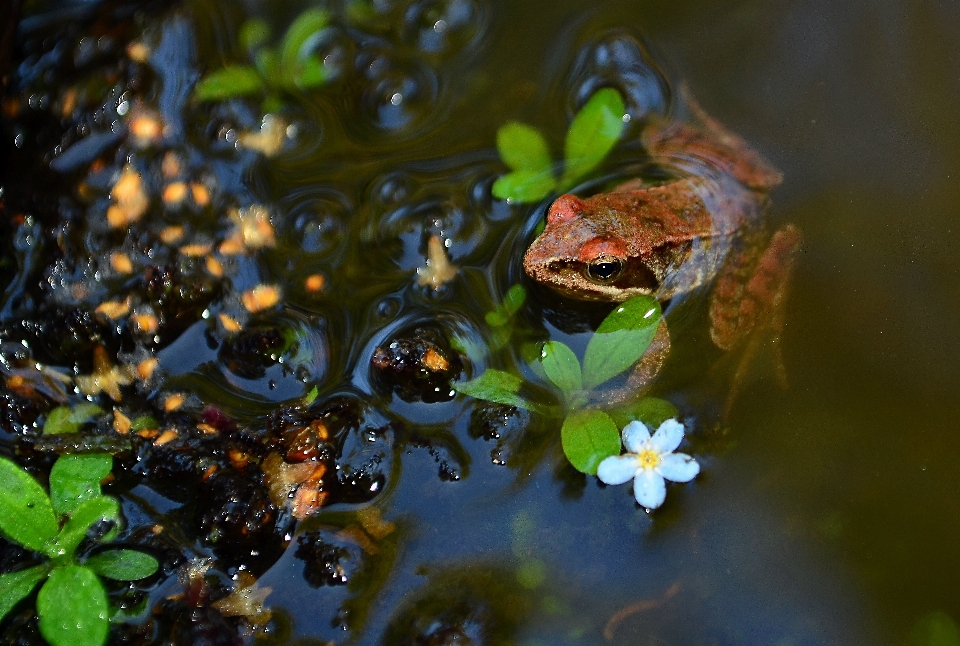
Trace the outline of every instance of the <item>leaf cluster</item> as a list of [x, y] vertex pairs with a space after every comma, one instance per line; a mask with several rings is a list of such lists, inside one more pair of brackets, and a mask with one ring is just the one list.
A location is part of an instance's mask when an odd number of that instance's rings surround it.
[[[101, 542], [111, 541], [118, 532], [121, 520], [119, 504], [116, 499], [101, 492], [100, 483], [112, 470], [112, 456], [105, 454], [62, 455], [50, 470], [50, 495], [29, 475], [9, 459], [0, 458], [0, 530], [6, 538], [46, 557], [42, 563], [26, 569], [0, 575], [0, 620], [45, 579], [36, 600], [41, 635], [54, 646], [99, 646], [105, 642], [109, 626], [106, 592], [99, 577], [128, 581], [148, 577], [158, 569], [158, 563], [154, 557], [136, 550], [124, 549], [109, 549], [81, 557], [77, 552], [84, 539], [93, 538]], [[104, 527], [109, 527], [104, 534], [96, 535]]]
[[[582, 363], [570, 347], [558, 341], [544, 342], [536, 362], [543, 375], [560, 393], [566, 404], [566, 415], [561, 428], [561, 443], [566, 456], [573, 466], [584, 473], [595, 474], [597, 466], [604, 458], [619, 454], [621, 448], [619, 428], [637, 418], [652, 426], [676, 415], [676, 410], [669, 402], [653, 398], [641, 399], [617, 410], [607, 411], [587, 407], [590, 392], [623, 372], [640, 360], [652, 341], [661, 320], [661, 310], [657, 299], [642, 295], [618, 305], [604, 320], [587, 344]], [[488, 368], [476, 379], [455, 385], [458, 392], [480, 399], [540, 412], [547, 410], [520, 394], [524, 381], [509, 372]], [[498, 322], [497, 309], [487, 317]]]
[[278, 103], [277, 94], [312, 89], [324, 84], [328, 78], [328, 73], [321, 58], [314, 51], [317, 42], [329, 24], [329, 16], [327, 12], [317, 9], [310, 9], [300, 14], [288, 28], [280, 44], [276, 47], [266, 46], [272, 34], [269, 26], [264, 20], [254, 19], [246, 21], [241, 28], [239, 35], [240, 43], [254, 64], [232, 64], [210, 73], [201, 79], [194, 88], [194, 99], [201, 101], [220, 101], [240, 96], [263, 94], [273, 103]]
[[554, 166], [547, 143], [541, 133], [533, 127], [517, 122], [508, 122], [497, 131], [497, 145], [501, 158], [512, 171], [497, 179], [492, 188], [494, 197], [520, 203], [539, 201], [553, 191], [566, 191], [574, 186], [602, 162], [620, 137], [624, 126], [623, 116], [625, 112], [624, 102], [619, 92], [611, 88], [603, 88], [594, 93], [573, 119], [565, 138], [563, 174], [558, 178], [554, 172]]

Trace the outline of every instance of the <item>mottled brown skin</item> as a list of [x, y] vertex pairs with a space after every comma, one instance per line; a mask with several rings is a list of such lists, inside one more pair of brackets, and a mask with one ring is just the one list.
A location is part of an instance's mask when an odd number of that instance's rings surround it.
[[638, 295], [652, 295], [662, 301], [686, 294], [701, 286], [712, 286], [710, 301], [711, 337], [717, 346], [728, 350], [762, 322], [770, 326], [775, 342], [783, 325], [782, 306], [800, 232], [790, 224], [770, 236], [763, 219], [769, 192], [781, 182], [781, 175], [739, 138], [726, 130], [690, 100], [693, 122], [654, 126], [643, 137], [652, 161], [676, 174], [679, 178], [659, 186], [646, 186], [638, 180], [625, 183], [612, 191], [582, 199], [569, 193], [558, 198], [548, 210], [545, 229], [526, 251], [523, 268], [535, 280], [573, 298], [619, 302]]

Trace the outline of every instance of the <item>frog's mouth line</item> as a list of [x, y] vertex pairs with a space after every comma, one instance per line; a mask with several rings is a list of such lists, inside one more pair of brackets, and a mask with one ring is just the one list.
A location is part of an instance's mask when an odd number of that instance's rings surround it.
[[608, 282], [595, 280], [589, 276], [587, 264], [578, 261], [556, 260], [547, 265], [545, 274], [551, 277], [548, 282], [553, 289], [580, 300], [597, 300], [612, 301], [625, 300], [630, 297], [642, 294], [654, 294], [661, 286], [661, 282], [653, 270], [640, 260], [630, 259], [626, 268], [618, 278]]

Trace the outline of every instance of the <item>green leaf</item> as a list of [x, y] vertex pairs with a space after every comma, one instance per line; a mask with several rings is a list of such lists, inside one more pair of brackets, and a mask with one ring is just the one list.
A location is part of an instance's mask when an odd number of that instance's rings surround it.
[[570, 462], [576, 469], [589, 475], [595, 475], [599, 464], [605, 458], [620, 454], [621, 448], [620, 434], [616, 425], [605, 412], [595, 409], [573, 411], [566, 417], [561, 428], [561, 439], [563, 451]]
[[660, 305], [655, 298], [648, 296], [639, 296], [624, 302], [615, 308], [598, 327], [597, 332], [589, 341], [584, 355], [583, 368], [584, 389], [592, 389], [622, 372], [634, 364], [644, 353], [655, 335], [661, 316]]
[[67, 406], [60, 406], [52, 410], [48, 415], [43, 428], [44, 434], [66, 434], [77, 433], [81, 426], [96, 416], [104, 412], [100, 406], [92, 403], [82, 403], [72, 409]]
[[511, 318], [522, 306], [526, 298], [526, 289], [519, 283], [510, 287], [504, 297], [504, 299], [493, 311], [489, 312], [485, 315], [485, 322], [492, 327], [497, 327], [505, 325], [509, 322]]
[[41, 635], [53, 646], [101, 646], [105, 643], [109, 629], [107, 598], [102, 584], [93, 571], [87, 567], [76, 565], [68, 565], [53, 570], [37, 597], [37, 610]]
[[521, 379], [509, 373], [494, 369], [487, 369], [484, 373], [475, 379], [454, 385], [455, 390], [459, 392], [475, 398], [513, 406], [533, 411], [533, 405], [517, 393], [522, 383]]
[[0, 619], [6, 616], [13, 607], [29, 594], [37, 584], [46, 577], [50, 569], [49, 565], [39, 565], [34, 567], [19, 571], [0, 575]]
[[567, 396], [573, 391], [581, 390], [583, 386], [580, 364], [574, 352], [566, 345], [557, 341], [546, 342], [541, 350], [540, 361], [547, 377]]
[[139, 550], [117, 549], [100, 553], [86, 560], [85, 565], [91, 568], [99, 575], [116, 580], [131, 581], [145, 578], [155, 573], [159, 566], [158, 561], [154, 557]]
[[546, 142], [538, 130], [522, 123], [516, 122], [509, 122], [499, 128], [497, 134], [497, 147], [501, 158], [507, 166], [513, 170], [543, 171], [551, 172], [553, 162]]
[[668, 419], [676, 418], [678, 414], [677, 408], [670, 402], [662, 399], [651, 397], [647, 397], [628, 402], [616, 408], [607, 411], [618, 427], [622, 428], [632, 421], [639, 420], [652, 430], [657, 429], [662, 423]]
[[949, 615], [941, 611], [936, 611], [927, 614], [917, 621], [910, 633], [910, 642], [912, 646], [960, 646], [960, 628]]
[[153, 417], [149, 415], [141, 415], [134, 419], [131, 424], [131, 431], [137, 432], [143, 430], [154, 430], [158, 428], [159, 422]]
[[556, 180], [551, 171], [518, 170], [499, 177], [492, 186], [492, 193], [496, 198], [519, 203], [526, 203], [539, 201], [548, 195], [556, 185]]
[[59, 515], [72, 514], [82, 502], [101, 495], [100, 482], [110, 473], [112, 466], [112, 457], [107, 454], [84, 454], [80, 455], [64, 455], [59, 458], [52, 468], [50, 476], [50, 497], [55, 512]]
[[326, 27], [329, 21], [327, 12], [317, 9], [312, 9], [304, 12], [297, 17], [287, 30], [280, 52], [280, 66], [285, 76], [289, 78], [294, 78], [301, 62], [307, 52], [303, 51], [311, 38]]
[[239, 32], [239, 41], [244, 50], [251, 54], [269, 40], [271, 32], [269, 25], [263, 19], [251, 19], [244, 22]]
[[200, 80], [194, 88], [194, 97], [199, 101], [216, 101], [263, 92], [264, 84], [262, 79], [256, 68], [248, 65], [228, 65], [222, 69], [212, 72]]
[[262, 80], [271, 85], [276, 86], [280, 84], [282, 75], [280, 69], [278, 55], [271, 49], [264, 48], [258, 51], [254, 58], [256, 68], [259, 72]]
[[32, 477], [11, 461], [0, 457], [0, 529], [7, 537], [31, 550], [41, 551], [47, 542], [53, 539], [57, 535], [58, 525], [50, 499], [44, 490]]
[[624, 126], [623, 117], [625, 110], [623, 99], [617, 91], [611, 88], [604, 88], [595, 92], [575, 117], [567, 133], [565, 144], [565, 168], [561, 185], [565, 188], [572, 186], [579, 179], [594, 169], [607, 155], [620, 137]]
[[53, 558], [72, 555], [81, 541], [85, 538], [90, 527], [96, 523], [103, 521], [114, 521], [115, 527], [105, 539], [115, 535], [120, 522], [120, 509], [117, 500], [112, 497], [103, 495], [87, 500], [80, 504], [51, 544], [46, 547], [44, 551]]
[[309, 89], [317, 87], [325, 83], [328, 77], [328, 73], [323, 61], [313, 54], [300, 63], [298, 75], [295, 80], [297, 86], [302, 89]]

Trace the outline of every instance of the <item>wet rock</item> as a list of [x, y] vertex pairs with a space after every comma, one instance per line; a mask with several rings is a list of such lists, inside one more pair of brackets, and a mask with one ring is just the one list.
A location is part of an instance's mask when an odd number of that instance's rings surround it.
[[410, 402], [422, 401], [426, 403], [449, 401], [455, 396], [449, 382], [461, 372], [462, 366], [459, 355], [450, 348], [449, 343], [440, 331], [434, 328], [422, 326], [409, 330], [401, 330], [392, 340], [376, 349], [371, 360], [373, 381], [381, 392], [392, 392], [405, 401]]

